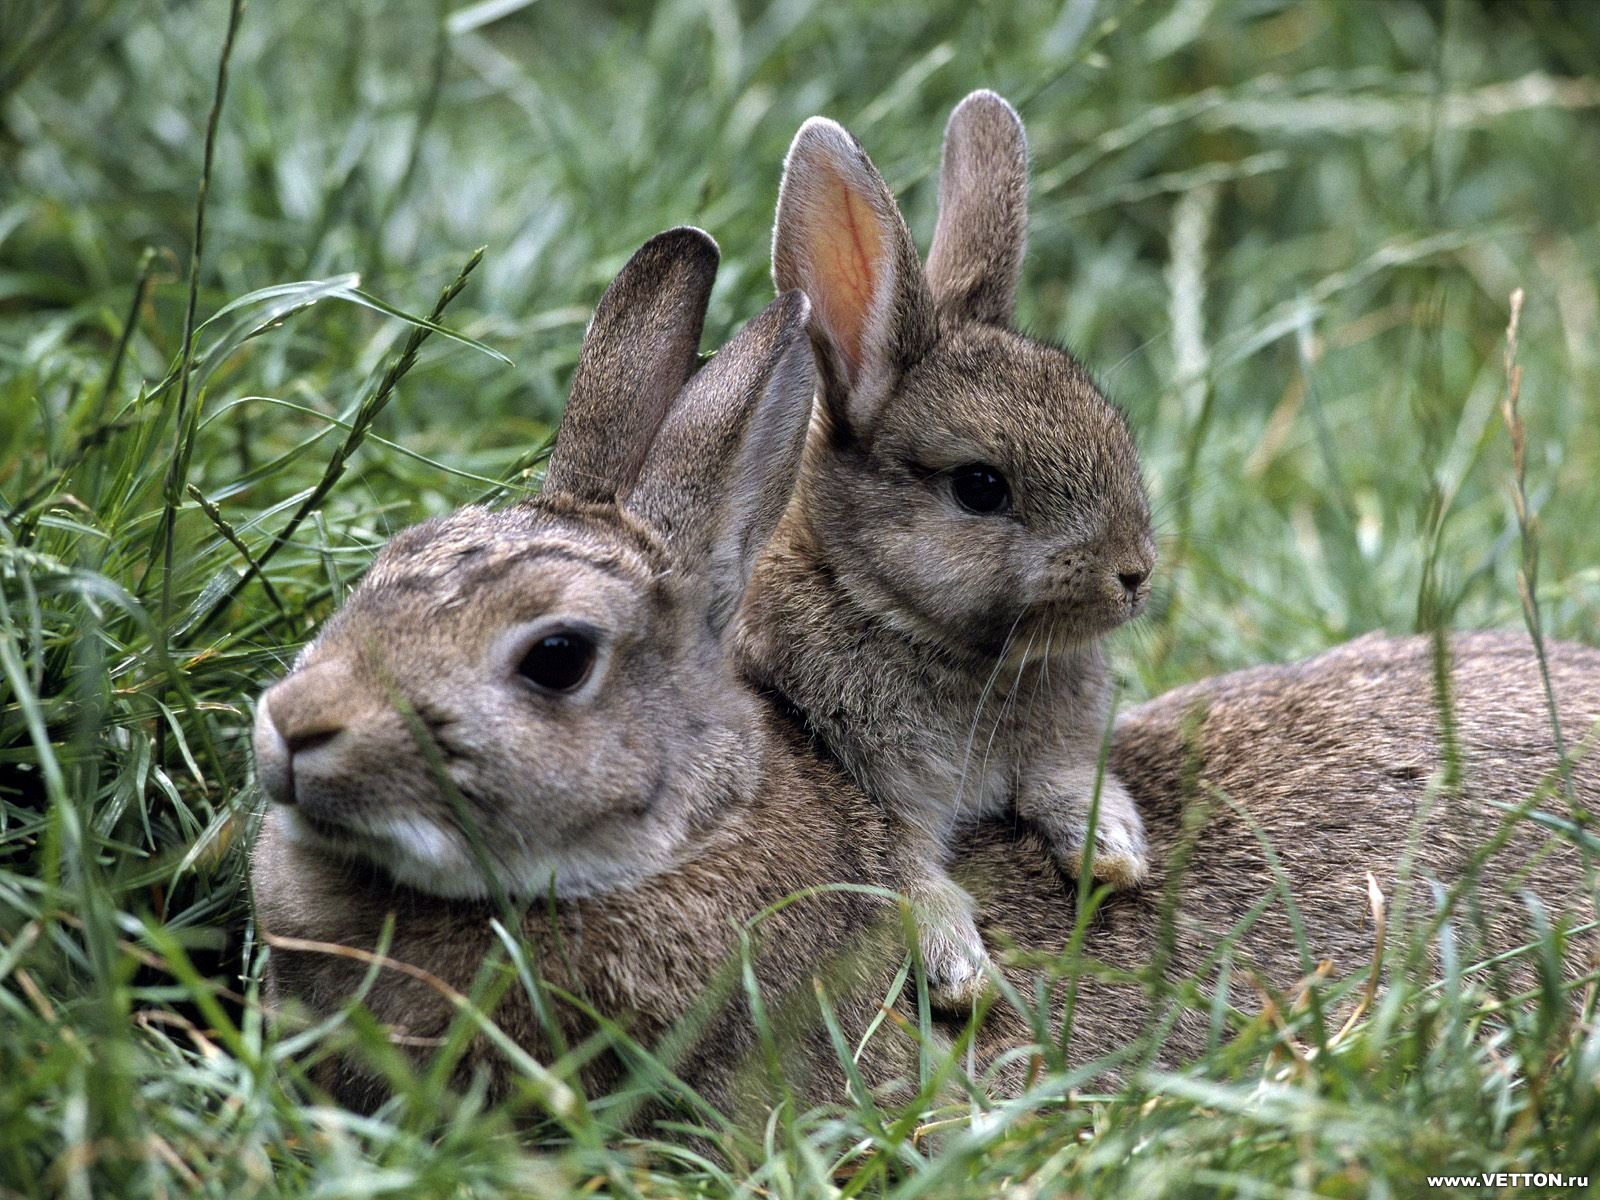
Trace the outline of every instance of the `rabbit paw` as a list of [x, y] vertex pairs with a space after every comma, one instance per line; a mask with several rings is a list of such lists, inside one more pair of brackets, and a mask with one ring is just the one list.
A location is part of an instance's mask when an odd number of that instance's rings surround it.
[[[1150, 873], [1150, 851], [1144, 840], [1144, 822], [1139, 821], [1139, 813], [1109, 814], [1102, 812], [1094, 834], [1094, 861], [1090, 868], [1095, 878], [1105, 881], [1116, 888], [1137, 888]], [[1083, 852], [1081, 847], [1077, 855], [1067, 861], [1067, 869], [1076, 876], [1083, 865]]]
[[[1150, 849], [1144, 838], [1144, 821], [1139, 820], [1139, 810], [1120, 788], [1108, 787], [1102, 795], [1098, 821], [1094, 827], [1094, 877], [1118, 888], [1137, 888], [1150, 873]], [[1088, 832], [1088, 815], [1079, 816], [1063, 806], [1050, 806], [1035, 816], [1062, 870], [1075, 879], [1083, 868], [1083, 838]]]
[[1149, 875], [1149, 850], [1143, 823], [1136, 803], [1118, 778], [1107, 771], [1098, 782], [1082, 765], [1075, 768], [1050, 770], [1033, 778], [1032, 786], [1023, 786], [1017, 797], [1017, 812], [1036, 826], [1064, 873], [1076, 879], [1081, 871], [1085, 840], [1090, 826], [1091, 800], [1096, 785], [1100, 789], [1092, 870], [1093, 877], [1120, 889], [1138, 887]]
[[967, 1011], [987, 992], [990, 960], [972, 914], [973, 902], [965, 891], [951, 881], [943, 881], [928, 889], [913, 901], [919, 948], [928, 980], [931, 1004], [942, 1010]]
[[[1122, 812], [1101, 810], [1095, 834], [1096, 839], [1092, 867], [1093, 876], [1119, 889], [1136, 887], [1146, 879], [1149, 869], [1149, 854], [1143, 825], [1136, 811], [1130, 808]], [[1057, 857], [1068, 874], [1077, 878], [1082, 866], [1082, 833], [1075, 844], [1057, 849]]]

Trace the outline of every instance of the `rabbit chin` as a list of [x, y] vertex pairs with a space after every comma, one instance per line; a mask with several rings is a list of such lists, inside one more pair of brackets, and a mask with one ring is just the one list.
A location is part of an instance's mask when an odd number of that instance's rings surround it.
[[[471, 848], [460, 834], [421, 814], [365, 816], [358, 827], [330, 827], [326, 822], [309, 820], [297, 809], [289, 809], [287, 827], [291, 838], [334, 855], [372, 865], [402, 886], [448, 900], [485, 900], [494, 894]], [[608, 850], [576, 848], [557, 854], [491, 852], [494, 860], [489, 863], [505, 893], [513, 897], [575, 899], [630, 888], [673, 865], [677, 857], [665, 848], [645, 845], [625, 857]]]
[[1047, 653], [1067, 652], [1099, 640], [1135, 618], [1142, 608], [1142, 600], [1138, 606], [1094, 596], [1089, 597], [1051, 598], [1034, 603], [1018, 622], [1012, 638], [1013, 656], [1018, 646], [1031, 647], [1031, 657], [1039, 657]]

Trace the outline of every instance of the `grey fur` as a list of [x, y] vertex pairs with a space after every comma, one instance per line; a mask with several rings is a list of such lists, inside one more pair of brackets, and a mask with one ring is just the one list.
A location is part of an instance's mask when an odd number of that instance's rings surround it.
[[707, 233], [691, 227], [680, 227], [657, 236], [643, 246], [603, 295], [585, 335], [560, 432], [567, 444], [552, 457], [544, 487], [580, 500], [607, 502], [629, 487], [639, 471], [651, 439], [682, 384], [694, 370], [707, 302], [719, 262], [719, 249]]
[[[757, 705], [736, 683], [714, 612], [730, 613], [753, 561], [783, 511], [774, 495], [792, 486], [812, 392], [805, 348], [806, 301], [795, 293], [778, 298], [701, 373], [690, 380], [715, 249], [699, 231], [675, 230], [647, 242], [612, 283], [588, 332], [546, 486], [537, 500], [502, 511], [470, 508], [400, 533], [284, 681], [263, 696], [256, 725], [257, 772], [270, 797], [294, 804], [285, 827], [322, 849], [376, 864], [402, 884], [463, 900], [496, 894], [577, 896], [636, 882], [671, 866], [727, 806], [761, 785], [745, 765], [759, 723]], [[567, 695], [539, 690], [517, 674], [522, 656], [551, 633], [582, 636], [598, 648], [590, 675]], [[670, 416], [661, 395], [679, 399]]]
[[[986, 955], [966, 898], [943, 870], [960, 825], [1013, 809], [1044, 834], [1067, 872], [1079, 871], [1096, 789], [1097, 749], [1108, 719], [1109, 689], [1100, 637], [1142, 609], [1155, 556], [1148, 505], [1133, 441], [1122, 418], [1070, 355], [1000, 327], [1010, 313], [1026, 234], [1026, 146], [1016, 113], [994, 93], [976, 92], [959, 106], [948, 123], [940, 188], [941, 211], [927, 278], [894, 200], [854, 138], [831, 121], [813, 117], [798, 133], [786, 161], [774, 229], [774, 281], [809, 295], [823, 391], [795, 498], [756, 573], [743, 608], [740, 650], [753, 682], [786, 698], [897, 824], [922, 925], [922, 953], [943, 1002], [968, 1005], [982, 986]], [[1114, 773], [1100, 781], [1094, 873], [1122, 886], [1137, 884], [1146, 871], [1145, 841], [1137, 811]], [[971, 462], [1000, 468], [1013, 494], [1011, 513], [984, 517], [960, 510], [947, 480]]]
[[[491, 951], [484, 938], [496, 891], [531, 905], [524, 925], [544, 976], [594, 999], [602, 1011], [637, 1011], [636, 1035], [651, 1041], [694, 1006], [717, 969], [739, 948], [741, 923], [814, 880], [889, 878], [873, 844], [856, 845], [853, 831], [872, 826], [871, 806], [838, 770], [818, 758], [736, 678], [726, 622], [751, 566], [783, 512], [801, 457], [816, 378], [805, 333], [809, 305], [799, 292], [781, 295], [693, 378], [683, 351], [700, 329], [706, 297], [706, 239], [677, 230], [647, 242], [611, 284], [588, 334], [544, 493], [504, 512], [473, 507], [400, 533], [286, 678], [263, 695], [255, 722], [258, 777], [275, 805], [254, 848], [251, 874], [258, 921], [267, 935], [370, 947], [387, 911], [399, 915], [394, 957], [414, 959], [459, 988]], [[774, 914], [757, 933], [760, 978], [778, 1003], [829, 973], [847, 1000], [846, 1027], [860, 1037], [875, 1011], [864, 981], [898, 960], [882, 898], [844, 891]], [[602, 648], [589, 678], [568, 695], [541, 694], [515, 677], [525, 634], [583, 628]], [[729, 1104], [748, 1086], [736, 1068], [753, 1039], [737, 1003], [711, 1006], [706, 1042], [693, 1048], [683, 1070]], [[339, 1004], [348, 980], [327, 956], [280, 942], [268, 970], [270, 994], [321, 1011]], [[387, 976], [368, 998], [380, 1018], [424, 1039], [437, 1034], [441, 994], [405, 976]], [[495, 1015], [521, 1045], [545, 1054], [552, 1036], [520, 994]], [[353, 1061], [333, 1061], [325, 1078], [349, 1103], [367, 1104], [382, 1088]], [[620, 1064], [609, 1058], [590, 1067], [591, 1080], [614, 1079]], [[577, 1034], [584, 1018], [567, 1007], [557, 1020]], [[509, 1078], [497, 1059], [488, 1068], [501, 1095]], [[833, 949], [854, 945], [862, 952], [838, 961]], [[661, 407], [658, 430], [640, 416]], [[480, 1045], [467, 1064], [490, 1062]]]
[[938, 219], [929, 252], [926, 273], [932, 293], [940, 307], [963, 319], [1006, 327], [1011, 321], [1027, 234], [1027, 146], [1022, 124], [1015, 110], [993, 91], [981, 90], [971, 93], [952, 112], [945, 133], [939, 182]]
[[[759, 554], [784, 511], [793, 490], [810, 413], [815, 376], [805, 340], [794, 333], [805, 327], [810, 308], [802, 292], [787, 292], [754, 319], [691, 380], [664, 420], [644, 470], [627, 496], [624, 507], [661, 532], [685, 569], [706, 576], [715, 627], [725, 626], [742, 595]], [[717, 524], [705, 519], [731, 498], [732, 502]], [[730, 455], [729, 445], [742, 448]]]

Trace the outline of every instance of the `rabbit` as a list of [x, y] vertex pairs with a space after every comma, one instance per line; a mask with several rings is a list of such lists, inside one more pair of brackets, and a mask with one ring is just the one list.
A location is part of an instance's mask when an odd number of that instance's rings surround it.
[[[1459, 792], [1443, 787], [1448, 739], [1441, 723], [1433, 639], [1369, 634], [1304, 662], [1243, 670], [1175, 689], [1123, 713], [1115, 728], [1108, 758], [1145, 817], [1153, 868], [1145, 889], [1111, 895], [1096, 913], [1084, 952], [1116, 971], [1146, 971], [1157, 962], [1165, 978], [1217, 981], [1219, 947], [1248, 912], [1264, 909], [1232, 946], [1233, 1006], [1255, 1012], [1262, 985], [1290, 998], [1325, 959], [1338, 979], [1364, 976], [1375, 954], [1375, 921], [1366, 881], [1369, 871], [1386, 901], [1390, 949], [1406, 943], [1395, 924], [1406, 907], [1415, 925], [1438, 916], [1446, 889], [1474, 871], [1481, 882], [1473, 898], [1450, 909], [1458, 963], [1466, 965], [1538, 938], [1527, 895], [1537, 896], [1552, 924], [1562, 917], [1576, 926], [1563, 963], [1569, 978], [1600, 961], [1594, 922], [1600, 909], [1592, 857], [1568, 835], [1506, 810], [1530, 802], [1559, 820], [1600, 806], [1600, 650], [1571, 643], [1547, 642], [1550, 676], [1570, 754], [1571, 798], [1565, 796], [1534, 645], [1522, 632], [1454, 634], [1449, 643], [1451, 713], [1461, 775]], [[1074, 916], [1039, 839], [993, 820], [964, 840], [954, 871], [977, 898], [985, 934], [1037, 956], [1071, 936]], [[1122, 1059], [1168, 1014], [1171, 994], [1085, 975], [1080, 978], [1068, 1058], [1074, 1065]], [[1026, 1084], [1028, 1062], [1009, 1051], [1035, 1043], [1038, 1027], [1012, 1006], [995, 1005], [977, 1036], [977, 1058], [1003, 1064], [989, 1086], [1011, 1094]], [[1213, 1035], [1208, 1014], [1184, 1007], [1160, 1049], [1158, 1061], [1175, 1066], [1202, 1052]], [[1511, 993], [1535, 985], [1534, 957], [1526, 954], [1498, 967]], [[1038, 973], [1021, 962], [1005, 969], [1014, 985], [1030, 996]], [[1350, 1014], [1353, 994], [1327, 1016], [1329, 1033]], [[1436, 972], [1441, 935], [1429, 943]]]
[[909, 866], [922, 958], [942, 1004], [967, 1007], [983, 988], [987, 958], [968, 896], [944, 870], [960, 824], [1011, 810], [1035, 826], [1066, 873], [1078, 873], [1097, 795], [1093, 874], [1118, 886], [1137, 886], [1148, 870], [1141, 815], [1114, 769], [1101, 775], [1099, 752], [1109, 724], [1110, 686], [1101, 639], [1145, 606], [1156, 556], [1149, 508], [1134, 442], [1124, 418], [1069, 353], [1009, 329], [1026, 234], [1027, 150], [1022, 124], [1012, 107], [991, 91], [976, 91], [953, 110], [945, 133], [936, 228], [925, 272], [895, 201], [866, 154], [842, 126], [818, 116], [801, 126], [786, 157], [773, 234], [773, 275], [778, 288], [807, 294], [821, 386], [797, 493], [755, 573], [741, 613], [738, 647], [751, 681], [803, 714], [813, 732], [890, 815]]
[[[1083, 952], [1117, 970], [1216, 980], [1215, 949], [1247, 912], [1264, 908], [1234, 946], [1234, 980], [1253, 968], [1266, 987], [1289, 993], [1325, 958], [1340, 976], [1365, 974], [1376, 941], [1364, 876], [1369, 870], [1392, 903], [1403, 861], [1410, 857], [1417, 905], [1432, 912], [1428, 882], [1452, 883], [1507, 816], [1495, 803], [1518, 803], [1548, 789], [1559, 764], [1539, 695], [1538, 663], [1526, 636], [1493, 633], [1459, 635], [1451, 642], [1454, 725], [1463, 783], [1458, 797], [1435, 796], [1431, 779], [1444, 762], [1431, 641], [1370, 635], [1305, 662], [1246, 670], [1190, 684], [1125, 712], [1114, 729], [1110, 758], [1145, 816], [1152, 841], [1152, 886], [1111, 893], [1098, 909]], [[632, 886], [529, 913], [523, 927], [553, 985], [577, 992], [646, 1047], [660, 1044], [722, 975], [737, 929], [779, 896], [843, 881], [894, 887], [900, 880], [889, 818], [809, 749], [800, 723], [771, 711], [757, 725], [776, 747], [754, 770], [768, 785], [722, 811], [677, 865]], [[259, 927], [277, 942], [267, 965], [269, 999], [328, 1012], [362, 991], [368, 964], [328, 949], [379, 946], [388, 916], [396, 918], [388, 955], [465, 992], [496, 945], [486, 906], [415, 892], [288, 830], [292, 808], [275, 807], [253, 847], [252, 878]], [[962, 830], [951, 868], [977, 899], [983, 932], [1001, 947], [1001, 969], [1019, 995], [1034, 995], [1041, 962], [1055, 963], [1074, 932], [1077, 899], [1038, 833], [992, 817]], [[858, 1029], [886, 996], [892, 940], [860, 937], [881, 927], [881, 910], [850, 891], [793, 904], [775, 915], [760, 964], [763, 989], [804, 987], [820, 964], [834, 964], [832, 999], [844, 1027]], [[1519, 894], [1531, 889], [1551, 915], [1594, 918], [1581, 857], [1563, 838], [1526, 819], [1481, 867], [1487, 950], [1504, 951], [1526, 940], [1531, 922]], [[772, 1096], [748, 1071], [758, 1046], [745, 1012], [723, 1007], [668, 1067], [715, 1108], [759, 1110]], [[1111, 1062], [1137, 1050], [1161, 1011], [1162, 994], [1084, 974], [1079, 978], [1068, 1063]], [[1591, 813], [1600, 805], [1600, 763], [1590, 751], [1600, 715], [1600, 651], [1564, 642], [1546, 645], [1563, 724], [1573, 742], [1573, 798]], [[1029, 1084], [1030, 1047], [1042, 1037], [1030, 1016], [999, 1000], [977, 1028], [974, 1056], [995, 1096], [1016, 1095]], [[393, 969], [364, 995], [375, 1016], [418, 1038], [442, 1036], [455, 1012], [441, 992]], [[803, 1103], [838, 1101], [845, 1086], [815, 1013], [795, 1015], [793, 1040], [780, 1051]], [[551, 1035], [521, 990], [512, 989], [493, 1016], [515, 1043], [544, 1059], [552, 1054]], [[869, 1084], [887, 1088], [909, 1069], [898, 1043], [879, 1034], [859, 1064]], [[1184, 1008], [1158, 1058], [1175, 1066], [1207, 1045], [1209, 1020]], [[350, 1061], [330, 1083], [343, 1101], [364, 1109], [382, 1101], [384, 1082]], [[495, 1098], [509, 1094], [513, 1071], [496, 1051], [475, 1042], [458, 1080], [486, 1072]], [[626, 1068], [607, 1054], [588, 1064], [586, 1083], [613, 1088]], [[559, 1007], [560, 1032], [573, 1042], [593, 1029], [579, 1012]], [[1595, 956], [1592, 931], [1569, 947], [1568, 970]], [[1307, 944], [1301, 956], [1277, 874], [1294, 899]], [[1461, 961], [1470, 962], [1471, 921], [1457, 921]], [[1057, 1038], [1064, 997], [1056, 989], [1047, 1037]], [[1236, 983], [1233, 1003], [1249, 1012], [1260, 1002]]]
[[[810, 994], [819, 976], [851, 1045], [891, 999], [905, 941], [877, 892], [904, 890], [893, 824], [813, 742], [796, 715], [741, 683], [727, 622], [737, 590], [792, 481], [811, 387], [802, 298], [783, 296], [694, 378], [689, 378], [717, 252], [703, 234], [679, 229], [647, 243], [608, 290], [589, 329], [543, 497], [500, 514], [476, 508], [400, 536], [256, 715], [257, 776], [273, 803], [251, 850], [250, 876], [269, 1004], [328, 1014], [358, 995], [419, 1059], [458, 1016], [448, 990], [471, 991], [498, 942], [492, 885], [535, 895], [520, 924], [550, 1005], [513, 986], [492, 1014], [507, 1039], [540, 1062], [613, 1022], [717, 1111], [758, 1114], [774, 1095], [750, 1012], [726, 971], [743, 960], [742, 931], [754, 925], [752, 974], [785, 1039], [773, 1055], [803, 1101], [840, 1101], [848, 1080]], [[1515, 635], [1467, 635], [1454, 641], [1454, 710], [1464, 792], [1419, 825], [1441, 756], [1431, 651], [1424, 640], [1365, 639], [1306, 663], [1205, 680], [1127, 712], [1116, 726], [1110, 758], [1152, 829], [1154, 888], [1114, 893], [1100, 908], [1086, 950], [1118, 967], [1210, 975], [1209, 952], [1246, 911], [1268, 905], [1240, 945], [1274, 988], [1291, 988], [1304, 973], [1259, 833], [1275, 847], [1305, 927], [1309, 956], [1360, 971], [1373, 947], [1361, 876], [1368, 869], [1389, 889], [1415, 832], [1417, 876], [1450, 881], [1503, 817], [1491, 802], [1532, 797], [1556, 768], [1531, 644]], [[961, 831], [952, 870], [980, 901], [979, 917], [1017, 991], [1032, 995], [1038, 958], [1057, 958], [1073, 933], [1077, 899], [1039, 835], [994, 818]], [[511, 649], [494, 633], [550, 601], [553, 587], [599, 650], [566, 710], [483, 708], [473, 667], [510, 672]], [[1600, 712], [1600, 651], [1553, 642], [1547, 652], [1573, 754], [1575, 799], [1590, 811], [1600, 804], [1600, 770], [1585, 750]], [[1152, 1001], [1140, 990], [1083, 979], [1068, 1054], [1079, 1063], [1123, 1052], [1146, 1028]], [[1522, 865], [1553, 914], [1592, 904], [1572, 853], [1527, 822], [1484, 870], [1510, 876]], [[997, 1002], [974, 1047], [995, 1091], [1012, 1095], [1027, 1082], [1015, 1051], [1039, 1036], [1029, 1017]], [[914, 1045], [885, 1020], [860, 1055], [863, 1082], [891, 1093], [914, 1071]], [[370, 1109], [385, 1098], [386, 1080], [352, 1055], [327, 1059], [317, 1076], [347, 1105]], [[457, 1072], [461, 1087], [480, 1075], [496, 1100], [527, 1078], [487, 1037], [475, 1038]], [[585, 1087], [612, 1090], [638, 1062], [623, 1049], [582, 1057]], [[427, 746], [480, 832], [481, 861], [436, 793]], [[1527, 918], [1506, 906], [1487, 913], [1494, 944], [1515, 945]], [[1195, 1050], [1207, 1035], [1184, 1013], [1167, 1052]], [[390, 719], [409, 710], [430, 734], [419, 742]], [[660, 770], [686, 744], [693, 754], [684, 779]], [[571, 1112], [564, 1084], [547, 1084], [547, 1105]], [[605, 753], [587, 753], [580, 732], [604, 735]], [[349, 954], [384, 948], [386, 970]], [[535, 835], [547, 839], [538, 870], [526, 848]], [[641, 790], [662, 813], [639, 813]], [[1185, 813], [1205, 820], [1185, 837]]]
[[[803, 294], [785, 292], [696, 374], [697, 349], [719, 252], [705, 233], [683, 227], [646, 242], [608, 288], [585, 335], [556, 449], [538, 498], [500, 511], [474, 506], [398, 533], [286, 677], [261, 696], [253, 732], [257, 779], [273, 804], [252, 853], [255, 917], [267, 936], [374, 947], [386, 912], [399, 915], [392, 952], [466, 988], [494, 945], [487, 918], [518, 904], [542, 975], [611, 1013], [636, 1012], [631, 1034], [650, 1042], [696, 1007], [716, 966], [739, 958], [741, 926], [764, 907], [813, 882], [888, 878], [866, 798], [740, 683], [727, 645], [737, 599], [794, 486], [815, 384]], [[833, 971], [879, 976], [885, 994], [904, 951], [838, 952], [893, 928], [883, 898], [845, 890], [773, 914], [759, 927], [758, 977], [773, 1003]], [[268, 994], [323, 1009], [347, 997], [344, 965], [289, 942], [271, 955]], [[442, 1033], [454, 1011], [417, 979], [391, 976], [368, 999], [380, 1018], [423, 1040]], [[735, 1063], [753, 1043], [752, 1027], [715, 1014], [683, 1069], [726, 1104], [741, 1084], [693, 1064], [705, 1052]], [[548, 1054], [558, 1040], [519, 991], [496, 1014], [519, 1044]], [[383, 1093], [379, 1079], [341, 1062], [331, 1086], [364, 1108]], [[863, 999], [840, 1018], [858, 1037], [878, 1009]], [[590, 1033], [576, 1008], [563, 1010], [567, 1037]], [[830, 1049], [816, 1060], [842, 1090], [842, 1069]], [[616, 1059], [595, 1066], [600, 1087], [620, 1076]], [[796, 808], [831, 816], [812, 824], [792, 815]]]
[[[444, 988], [468, 991], [497, 947], [495, 889], [535, 900], [521, 919], [539, 977], [583, 1003], [556, 998], [548, 1014], [514, 987], [493, 1015], [512, 1042], [540, 1060], [595, 1030], [589, 1007], [647, 1047], [676, 1047], [668, 1065], [715, 1108], [743, 1111], [770, 1099], [749, 1011], [727, 995], [726, 969], [755, 923], [754, 979], [793, 1018], [777, 1058], [806, 1098], [840, 1099], [847, 1077], [814, 1011], [798, 1012], [820, 974], [851, 1042], [893, 994], [896, 930], [870, 889], [905, 890], [894, 825], [812, 741], [780, 697], [752, 695], [732, 660], [728, 618], [793, 478], [811, 392], [809, 353], [796, 353], [807, 312], [800, 296], [783, 296], [698, 375], [690, 378], [717, 252], [702, 234], [680, 229], [646, 245], [608, 291], [588, 332], [544, 497], [503, 513], [473, 509], [400, 536], [289, 676], [258, 706], [256, 738], [260, 785], [275, 801], [251, 853], [257, 925], [274, 947], [265, 970], [268, 999], [329, 1012], [357, 994], [413, 1047], [444, 1035], [457, 1012]], [[1210, 952], [1245, 912], [1267, 905], [1240, 945], [1272, 987], [1291, 988], [1305, 973], [1261, 838], [1273, 844], [1301, 914], [1309, 957], [1360, 969], [1373, 941], [1361, 877], [1369, 868], [1389, 890], [1416, 833], [1415, 874], [1450, 882], [1503, 818], [1492, 802], [1527, 798], [1549, 783], [1556, 761], [1538, 697], [1538, 664], [1525, 637], [1477, 634], [1455, 639], [1454, 712], [1465, 790], [1426, 817], [1441, 746], [1431, 650], [1422, 639], [1360, 641], [1307, 663], [1245, 672], [1185, 687], [1123, 715], [1110, 758], [1152, 831], [1153, 888], [1115, 893], [1098, 910], [1088, 952], [1122, 969], [1211, 974]], [[960, 833], [953, 864], [991, 941], [1025, 952], [1001, 960], [1014, 987], [1030, 995], [1039, 956], [1057, 957], [1073, 932], [1077, 900], [1038, 833], [993, 817]], [[1589, 746], [1600, 707], [1600, 652], [1552, 643], [1551, 674], [1575, 751], [1574, 798], [1592, 812], [1600, 787]], [[1527, 821], [1485, 869], [1533, 885], [1554, 914], [1593, 905], [1572, 850]], [[1076, 1062], [1116, 1055], [1141, 1038], [1153, 1008], [1143, 991], [1083, 979], [1070, 1051]], [[1024, 1086], [1015, 1050], [1039, 1036], [1029, 1017], [1000, 1003], [978, 1030], [977, 1053], [1001, 1093]], [[478, 685], [474, 668], [508, 675], [525, 664], [575, 703], [519, 710]], [[895, 1022], [883, 1022], [859, 1066], [872, 1086], [893, 1087], [912, 1067]], [[350, 1057], [331, 1061], [325, 1079], [345, 1102], [369, 1108], [384, 1096], [384, 1080]], [[482, 1037], [473, 1042], [457, 1082], [483, 1072], [495, 1097], [511, 1095], [518, 1072]], [[494, 634], [554, 602], [578, 617], [555, 641], [536, 623], [508, 642]], [[1491, 946], [1515, 945], [1527, 918], [1505, 903], [1485, 915]], [[585, 1061], [584, 1079], [598, 1089], [621, 1081], [632, 1060], [611, 1052]], [[381, 946], [396, 963], [367, 983], [368, 964], [332, 950]], [[1183, 1013], [1166, 1052], [1198, 1049], [1207, 1034]]]

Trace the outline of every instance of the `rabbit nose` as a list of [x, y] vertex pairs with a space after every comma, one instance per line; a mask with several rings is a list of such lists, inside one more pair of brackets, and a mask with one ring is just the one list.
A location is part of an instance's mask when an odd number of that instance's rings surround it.
[[284, 805], [297, 802], [294, 775], [295, 761], [332, 743], [345, 728], [350, 692], [349, 672], [338, 663], [328, 661], [296, 672], [264, 693], [257, 714], [254, 742], [258, 780], [271, 799]]

